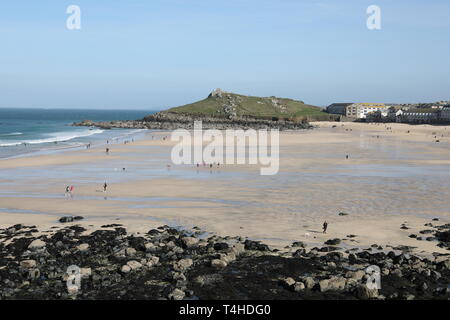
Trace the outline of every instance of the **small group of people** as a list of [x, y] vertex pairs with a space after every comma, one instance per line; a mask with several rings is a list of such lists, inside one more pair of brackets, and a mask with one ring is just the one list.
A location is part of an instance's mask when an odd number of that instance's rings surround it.
[[131, 141], [129, 140], [124, 140], [123, 143], [126, 144], [130, 143], [130, 142], [134, 142], [134, 140], [132, 137]]
[[[210, 164], [206, 164], [203, 160], [202, 165], [204, 167], [208, 167], [209, 165], [209, 168], [213, 168], [213, 166], [215, 166], [220, 167], [220, 163], [219, 162], [217, 163], [215, 162]], [[196, 165], [197, 169], [198, 167], [199, 169], [200, 165], [198, 162]]]

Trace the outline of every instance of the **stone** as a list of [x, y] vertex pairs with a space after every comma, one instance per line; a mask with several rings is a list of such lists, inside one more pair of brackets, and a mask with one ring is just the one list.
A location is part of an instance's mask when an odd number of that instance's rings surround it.
[[446, 261], [442, 261], [437, 264], [438, 271], [439, 270], [450, 270], [450, 260], [444, 260]]
[[172, 300], [183, 300], [185, 296], [185, 292], [177, 288], [171, 292], [168, 296], [169, 299]]
[[81, 244], [76, 247], [79, 251], [83, 252], [88, 250], [89, 248], [89, 244], [85, 243], [84, 243], [82, 244]]
[[435, 235], [438, 240], [444, 242], [450, 242], [450, 231], [445, 231], [441, 232], [436, 232], [436, 234]]
[[198, 243], [198, 239], [193, 237], [183, 237], [182, 240], [183, 244], [188, 248], [196, 246]]
[[360, 284], [356, 289], [356, 295], [359, 299], [363, 299], [364, 300], [377, 298], [379, 294], [378, 291], [378, 289], [374, 288], [370, 289], [364, 284]]
[[90, 268], [80, 268], [80, 274], [82, 278], [88, 278], [90, 277], [92, 273], [92, 269]]
[[355, 254], [352, 253], [348, 255], [348, 259], [351, 264], [354, 264], [358, 262], [358, 260]]
[[121, 268], [121, 272], [124, 273], [129, 273], [131, 271], [131, 267], [127, 265], [123, 265]]
[[227, 265], [228, 264], [224, 261], [219, 259], [213, 259], [211, 262], [211, 266], [217, 269], [222, 269], [226, 267]]
[[153, 229], [149, 230], [147, 234], [153, 236], [159, 235], [162, 233], [158, 230], [156, 229]]
[[304, 290], [305, 288], [305, 284], [302, 282], [296, 282], [294, 286], [294, 291], [296, 292], [300, 292]]
[[296, 241], [292, 243], [292, 247], [297, 247], [306, 248], [306, 246], [303, 242], [299, 241]]
[[346, 279], [342, 277], [331, 277], [330, 279], [326, 279], [322, 280], [319, 281], [319, 288], [321, 292], [325, 292], [331, 290], [335, 291], [338, 290], [344, 290], [345, 288], [346, 283]]
[[238, 256], [244, 252], [245, 252], [245, 245], [241, 243], [237, 243], [231, 248], [232, 252], [234, 252], [236, 256]]
[[436, 271], [431, 271], [431, 277], [435, 280], [439, 280], [441, 277], [441, 273], [440, 273]]
[[258, 241], [246, 240], [244, 244], [245, 244], [245, 249], [247, 250], [266, 251], [270, 251], [270, 249], [267, 244], [262, 244]]
[[30, 260], [24, 260], [20, 262], [20, 266], [24, 268], [29, 269], [36, 267], [37, 263], [35, 260], [34, 260], [28, 259]]
[[193, 260], [191, 259], [182, 259], [180, 260], [174, 264], [174, 269], [178, 271], [184, 271], [186, 270], [193, 265]]
[[391, 271], [391, 274], [396, 276], [398, 277], [402, 277], [403, 275], [402, 271], [399, 269], [393, 269], [395, 270]]
[[306, 250], [303, 248], [299, 248], [301, 249], [298, 249], [291, 255], [296, 258], [300, 258], [306, 255]]
[[29, 244], [28, 249], [32, 250], [44, 248], [46, 245], [47, 244], [43, 241], [39, 239], [36, 239]]
[[227, 243], [223, 242], [218, 242], [220, 243], [215, 243], [213, 246], [213, 247], [216, 251], [225, 250], [229, 248], [229, 245]]
[[358, 281], [362, 280], [366, 273], [364, 270], [359, 270], [355, 271], [348, 271], [346, 274], [346, 278], [348, 278], [353, 279]]
[[69, 216], [67, 217], [61, 217], [59, 220], [60, 223], [64, 223], [73, 222], [74, 218], [73, 220], [73, 217]]
[[235, 256], [230, 254], [220, 254], [220, 260], [224, 261], [227, 265], [228, 264], [235, 260]]
[[316, 282], [313, 277], [307, 277], [303, 279], [304, 284], [307, 289], [311, 289], [315, 286]]
[[142, 264], [140, 262], [133, 260], [129, 261], [128, 260], [127, 264], [131, 269], [132, 270], [136, 270], [142, 267]]
[[134, 248], [128, 247], [130, 248], [126, 248], [125, 253], [128, 257], [129, 255], [130, 257], [135, 255], [136, 254], [136, 250]]
[[333, 239], [330, 239], [326, 241], [325, 242], [326, 245], [339, 245], [341, 242], [341, 240], [337, 238]]
[[296, 282], [292, 277], [288, 277], [286, 278], [281, 281], [283, 285], [283, 286], [288, 287], [289, 287], [293, 286]]
[[155, 265], [159, 263], [160, 258], [156, 256], [152, 256], [149, 260]]

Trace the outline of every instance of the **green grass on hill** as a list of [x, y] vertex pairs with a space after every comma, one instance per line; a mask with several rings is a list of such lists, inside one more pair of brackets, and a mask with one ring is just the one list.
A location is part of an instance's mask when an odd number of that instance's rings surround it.
[[285, 98], [265, 97], [259, 97], [247, 96], [225, 92], [218, 96], [210, 96], [203, 100], [193, 103], [169, 109], [167, 112], [202, 116], [217, 117], [227, 117], [231, 112], [239, 117], [270, 118], [274, 117], [281, 118], [308, 117], [313, 117], [325, 115], [321, 108], [306, 104], [303, 102]]

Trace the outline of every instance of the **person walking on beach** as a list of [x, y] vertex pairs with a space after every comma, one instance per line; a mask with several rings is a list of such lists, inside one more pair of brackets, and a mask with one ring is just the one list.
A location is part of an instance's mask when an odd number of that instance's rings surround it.
[[328, 224], [326, 220], [323, 224], [323, 233], [325, 234], [327, 230]]
[[67, 197], [69, 195], [70, 187], [68, 186], [66, 186], [65, 191], [65, 197]]
[[106, 148], [106, 154], [109, 154], [109, 148]]
[[107, 183], [105, 182], [103, 186], [103, 189], [105, 193], [107, 189]]

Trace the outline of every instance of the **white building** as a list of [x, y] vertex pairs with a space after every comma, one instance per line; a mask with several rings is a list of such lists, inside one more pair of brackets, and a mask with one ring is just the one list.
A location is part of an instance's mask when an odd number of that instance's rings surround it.
[[413, 123], [433, 123], [437, 122], [440, 118], [441, 110], [432, 108], [418, 108], [420, 109], [399, 110], [396, 114], [397, 117], [396, 122]]
[[363, 119], [367, 118], [367, 115], [371, 113], [379, 111], [380, 112], [387, 112], [387, 108], [385, 104], [383, 103], [355, 103], [347, 107], [347, 112], [346, 116], [359, 119]]

